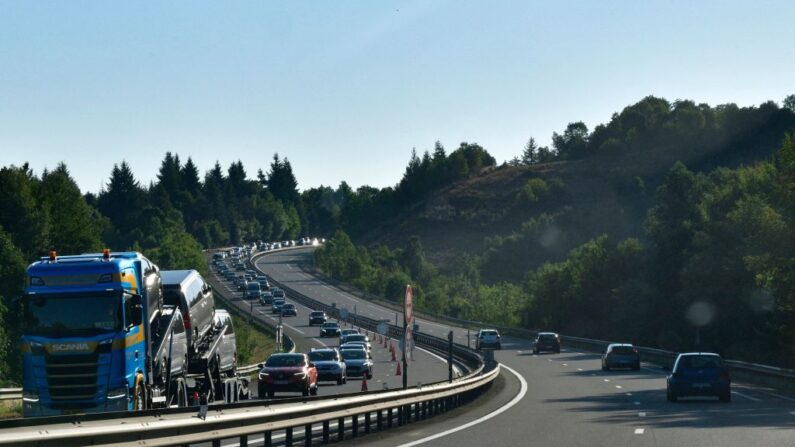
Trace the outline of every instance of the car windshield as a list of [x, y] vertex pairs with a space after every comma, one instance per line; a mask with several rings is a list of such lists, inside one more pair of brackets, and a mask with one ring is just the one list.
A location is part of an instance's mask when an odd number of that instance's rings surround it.
[[314, 311], [310, 314], [314, 317], [320, 317], [324, 315], [324, 314], [325, 313], [321, 312]]
[[481, 334], [481, 336], [496, 336], [497, 334], [497, 332], [495, 331], [483, 331]]
[[293, 309], [295, 306], [292, 304], [285, 304], [282, 306], [286, 309]]
[[277, 356], [273, 356], [268, 359], [265, 366], [270, 367], [300, 367], [305, 366], [305, 360], [303, 355], [279, 355]]
[[310, 360], [315, 361], [334, 361], [338, 360], [337, 353], [333, 351], [313, 351], [308, 354]]
[[123, 326], [122, 300], [119, 294], [115, 293], [111, 295], [25, 295], [24, 300], [24, 325], [26, 333], [32, 335], [57, 335], [61, 336], [78, 335], [90, 335], [99, 333], [120, 331]]
[[353, 335], [348, 335], [346, 339], [349, 342], [366, 342], [366, 338], [364, 335], [358, 334], [351, 334]]
[[689, 355], [687, 356], [682, 356], [678, 362], [677, 369], [699, 369], [722, 368], [723, 364], [721, 357], [710, 355]]
[[249, 291], [258, 291], [260, 290], [260, 286], [258, 283], [254, 282], [250, 282], [247, 287]]
[[345, 350], [341, 352], [343, 359], [347, 360], [350, 359], [364, 359], [366, 358], [366, 354], [363, 350], [359, 350], [353, 349], [351, 350]]
[[322, 328], [327, 329], [336, 329], [338, 328], [338, 324], [336, 323], [326, 323], [322, 325]]
[[549, 334], [544, 334], [546, 335], [541, 335], [538, 337], [539, 341], [555, 341], [556, 339], [557, 338], [553, 335]]

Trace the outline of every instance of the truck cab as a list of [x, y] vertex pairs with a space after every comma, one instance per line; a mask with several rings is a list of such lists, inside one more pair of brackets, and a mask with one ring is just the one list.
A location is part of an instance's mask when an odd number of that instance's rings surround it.
[[26, 285], [23, 296], [23, 335], [21, 339], [23, 358], [23, 412], [25, 416], [46, 416], [77, 413], [123, 411], [144, 408], [153, 395], [157, 372], [171, 373], [161, 366], [156, 369], [152, 357], [156, 345], [152, 327], [161, 324], [161, 301], [159, 268], [138, 252], [112, 253], [106, 249], [103, 253], [58, 257], [55, 252], [28, 267]]

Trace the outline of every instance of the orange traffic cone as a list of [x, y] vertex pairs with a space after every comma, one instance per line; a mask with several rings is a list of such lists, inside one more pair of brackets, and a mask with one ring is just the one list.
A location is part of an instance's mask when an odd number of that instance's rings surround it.
[[398, 362], [396, 371], [395, 376], [399, 376], [402, 375], [401, 370], [400, 362]]
[[368, 387], [367, 382], [366, 375], [367, 374], [363, 375], [361, 385], [361, 391], [364, 392], [368, 391]]
[[394, 350], [393, 349], [391, 353], [392, 355], [392, 361], [396, 361], [396, 354]]

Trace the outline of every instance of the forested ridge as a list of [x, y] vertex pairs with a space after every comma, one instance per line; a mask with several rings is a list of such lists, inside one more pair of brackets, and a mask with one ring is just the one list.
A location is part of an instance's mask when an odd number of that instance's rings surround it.
[[324, 236], [332, 240], [316, 254], [316, 263], [326, 274], [398, 301], [407, 282], [415, 285], [418, 306], [423, 310], [492, 323], [555, 330], [568, 334], [628, 341], [672, 349], [692, 348], [697, 331], [701, 343], [737, 358], [790, 365], [795, 343], [795, 266], [790, 258], [795, 244], [795, 149], [790, 132], [795, 131], [795, 95], [778, 104], [771, 101], [757, 107], [717, 106], [649, 97], [629, 106], [592, 131], [579, 121], [552, 135], [552, 146], [539, 146], [532, 137], [513, 159], [500, 164], [480, 144], [464, 142], [449, 152], [440, 141], [421, 153], [413, 151], [402, 179], [391, 187], [318, 186], [299, 189], [290, 161], [275, 154], [269, 167], [249, 171], [238, 161], [225, 168], [218, 163], [202, 175], [192, 159], [166, 153], [154, 182], [143, 186], [123, 159], [112, 170], [99, 194], [81, 192], [63, 163], [37, 175], [27, 165], [0, 167], [0, 314], [5, 323], [0, 329], [0, 381], [19, 381], [18, 304], [26, 265], [54, 248], [63, 255], [102, 249], [140, 250], [163, 268], [207, 268], [200, 250], [244, 241], [294, 239], [300, 236]]

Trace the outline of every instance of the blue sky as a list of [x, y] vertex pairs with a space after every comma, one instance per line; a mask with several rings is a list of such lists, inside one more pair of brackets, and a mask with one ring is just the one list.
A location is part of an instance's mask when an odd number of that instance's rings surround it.
[[463, 141], [480, 143], [501, 162], [517, 155], [530, 136], [547, 145], [553, 131], [561, 131], [569, 121], [583, 120], [590, 128], [648, 94], [715, 104], [733, 102], [747, 107], [795, 93], [795, 2], [629, 1], [480, 2], [424, 0], [420, 1], [270, 2], [155, 2], [0, 1], [0, 165], [29, 163], [37, 173], [64, 160], [83, 190], [99, 191], [114, 164], [126, 159], [144, 184], [153, 179], [166, 150], [192, 157], [203, 172], [218, 160], [225, 166], [240, 158], [253, 178], [257, 168], [267, 168], [274, 151], [291, 160], [301, 188], [339, 184], [384, 186], [398, 183], [413, 146], [421, 153], [440, 139], [449, 151]]

